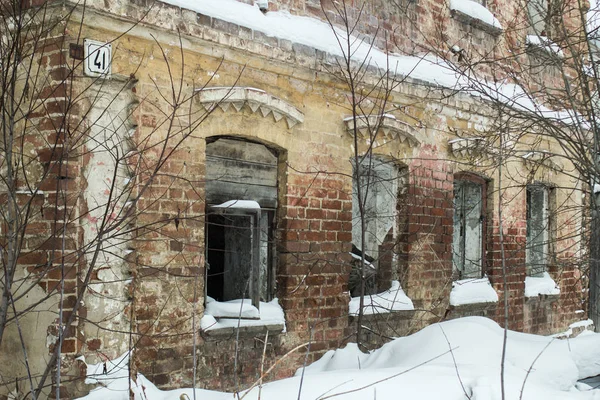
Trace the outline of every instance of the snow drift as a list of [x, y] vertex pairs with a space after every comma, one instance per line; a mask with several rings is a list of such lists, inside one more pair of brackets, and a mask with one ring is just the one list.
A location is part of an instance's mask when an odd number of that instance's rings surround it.
[[[285, 399], [375, 399], [464, 400], [501, 400], [500, 379], [500, 365], [504, 331], [497, 323], [483, 317], [469, 317], [432, 325], [410, 336], [396, 339], [370, 354], [361, 353], [356, 344], [349, 344], [343, 349], [327, 352], [322, 358], [306, 368], [298, 370], [295, 377], [264, 384], [259, 395], [258, 388], [238, 394], [246, 399], [280, 400]], [[583, 399], [600, 400], [600, 390], [579, 391], [577, 387], [590, 387], [585, 385], [576, 385], [578, 379], [600, 374], [600, 335], [594, 334], [567, 340], [508, 331], [505, 367], [507, 399], [540, 400]], [[85, 399], [128, 399], [127, 355], [109, 364], [108, 374], [104, 375], [100, 366], [88, 367], [88, 382], [101, 381], [104, 386], [91, 392]], [[132, 387], [136, 399], [176, 399], [185, 393], [192, 399], [192, 389], [161, 391], [140, 375]], [[231, 399], [233, 394], [196, 389], [196, 397], [204, 400]]]

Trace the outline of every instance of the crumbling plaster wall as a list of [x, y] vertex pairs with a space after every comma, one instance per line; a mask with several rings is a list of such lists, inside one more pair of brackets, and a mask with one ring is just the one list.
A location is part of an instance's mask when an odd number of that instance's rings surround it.
[[[284, 184], [280, 185], [278, 294], [286, 315], [288, 334], [271, 339], [274, 352], [268, 357], [276, 357], [307, 338], [309, 326], [314, 328], [311, 360], [351, 331], [344, 317], [346, 310], [347, 251], [351, 240], [351, 180], [340, 174], [351, 174], [352, 139], [341, 120], [348, 115], [343, 106], [347, 91], [329, 75], [307, 69], [292, 68], [273, 57], [272, 49], [252, 48], [262, 56], [243, 56], [228, 47], [239, 45], [234, 36], [218, 36], [224, 46], [208, 46], [205, 41], [183, 37], [186, 71], [182, 86], [189, 91], [211, 78], [210, 86], [248, 86], [257, 87], [290, 103], [304, 113], [305, 121], [289, 130], [283, 120], [277, 122], [245, 108], [240, 111], [217, 109], [185, 142], [167, 168], [175, 178], [151, 184], [158, 191], [155, 197], [142, 198], [143, 220], [179, 215], [188, 218], [177, 230], [171, 222], [163, 230], [140, 236], [136, 241], [138, 294], [135, 310], [139, 337], [138, 352], [139, 369], [162, 386], [178, 386], [190, 381], [192, 331], [189, 318], [192, 282], [205, 271], [186, 260], [187, 255], [200, 258], [203, 240], [202, 215], [204, 206], [202, 193], [204, 138], [215, 135], [237, 135], [281, 149], [286, 155]], [[399, 158], [408, 164], [410, 175], [409, 261], [405, 289], [424, 312], [416, 313], [406, 332], [438, 320], [444, 314], [451, 285], [452, 190], [454, 173], [468, 167], [456, 167], [447, 145], [449, 127], [466, 133], [479, 131], [486, 126], [485, 112], [477, 100], [464, 96], [445, 102], [427, 99], [427, 89], [405, 84], [393, 96], [393, 102], [407, 106], [410, 117], [397, 115], [409, 123], [422, 122], [423, 128], [418, 131], [419, 146], [401, 144], [383, 137], [376, 140], [377, 152]], [[148, 40], [149, 34], [134, 30], [121, 40], [114, 67], [124, 72], [132, 68], [127, 59], [140, 60], [138, 94], [143, 100], [138, 117], [137, 139], [152, 133], [159, 123], [156, 110], [166, 107], [165, 100], [158, 95], [157, 88], [168, 91], [169, 81], [158, 45]], [[214, 339], [199, 338], [202, 370], [214, 379], [202, 380], [207, 387], [231, 387], [233, 372], [223, 358], [210, 351]], [[524, 273], [519, 273], [509, 280], [516, 309], [510, 327], [522, 327], [522, 300]], [[159, 30], [155, 33], [164, 47], [173, 71], [180, 71], [176, 37]], [[508, 207], [506, 214], [521, 222], [524, 217], [523, 203]], [[245, 364], [242, 375], [249, 381], [257, 375], [258, 363]], [[276, 376], [289, 375], [293, 370], [294, 356], [276, 372]], [[492, 282], [500, 289], [498, 270], [491, 268]], [[259, 349], [252, 338], [245, 338], [244, 346]], [[249, 352], [244, 357], [258, 359], [258, 353]], [[517, 252], [515, 266], [524, 259]], [[295, 53], [309, 63], [311, 57]], [[198, 295], [204, 292], [200, 278]], [[226, 58], [218, 69], [221, 54]], [[369, 145], [365, 140], [359, 152]], [[188, 180], [178, 179], [183, 172]], [[498, 249], [490, 247], [490, 255]]]
[[[86, 342], [88, 351], [104, 350], [94, 358], [98, 361], [105, 357], [115, 358], [128, 350], [131, 312], [129, 286], [133, 281], [127, 257], [132, 251], [129, 241], [132, 235], [128, 231], [129, 213], [133, 198], [131, 189], [136, 177], [131, 175], [130, 159], [126, 156], [135, 150], [130, 138], [134, 131], [132, 114], [137, 106], [137, 99], [128, 80], [115, 76], [110, 80], [101, 79], [94, 82], [83, 92], [89, 103], [88, 123], [90, 127], [86, 143], [86, 163], [82, 171], [88, 185], [81, 195], [87, 211], [81, 223], [83, 230], [83, 246], [91, 251], [85, 252], [88, 265], [95, 261], [95, 270], [85, 300], [89, 323], [85, 324], [85, 336], [92, 338]], [[99, 240], [102, 244], [97, 255], [94, 250]], [[116, 224], [120, 224], [118, 229], [108, 230]]]
[[[105, 41], [114, 40], [113, 74], [126, 77], [136, 75], [135, 95], [126, 92], [109, 108], [119, 119], [135, 96], [141, 102], [132, 116], [136, 126], [131, 141], [150, 172], [159, 153], [147, 144], [157, 144], [169, 137], [186, 139], [174, 151], [159, 177], [142, 173], [136, 177], [136, 188], [147, 187], [136, 206], [136, 240], [117, 245], [119, 257], [106, 259], [116, 284], [94, 283], [117, 295], [115, 311], [123, 306], [122, 292], [130, 269], [134, 281], [129, 293], [133, 300], [133, 336], [136, 347], [136, 367], [163, 388], [190, 385], [193, 357], [199, 359], [201, 386], [232, 389], [236, 372], [244, 383], [256, 379], [263, 345], [253, 337], [243, 337], [239, 372], [231, 367], [232, 338], [206, 338], [192, 325], [194, 312], [198, 318], [203, 312], [204, 174], [205, 137], [217, 135], [241, 136], [277, 148], [283, 154], [279, 186], [277, 295], [286, 314], [287, 333], [271, 338], [266, 363], [270, 363], [310, 337], [314, 340], [309, 361], [341, 342], [352, 330], [347, 318], [347, 284], [352, 221], [351, 204], [352, 183], [350, 177], [353, 140], [345, 128], [347, 90], [334, 77], [323, 72], [324, 55], [291, 46], [277, 47], [278, 41], [271, 38], [265, 43], [240, 40], [242, 30], [229, 25], [226, 32], [204, 26], [196, 14], [164, 5], [160, 18], [152, 15], [144, 22], [160, 27], [138, 26], [122, 37], [118, 36], [131, 26], [111, 15], [90, 10], [87, 16], [95, 23], [84, 26], [83, 37]], [[485, 174], [484, 165], [457, 166], [464, 161], [452, 157], [447, 142], [457, 130], [476, 133], [486, 126], [486, 111], [479, 100], [460, 95], [444, 101], [430, 97], [430, 88], [404, 83], [393, 94], [392, 102], [407, 106], [397, 117], [414, 126], [419, 121], [416, 147], [381, 137], [376, 142], [377, 153], [401, 159], [409, 167], [407, 273], [403, 286], [419, 308], [409, 323], [403, 315], [402, 332], [407, 332], [443, 318], [451, 285], [452, 198], [454, 173], [468, 169]], [[191, 132], [189, 115], [200, 116], [204, 109], [191, 97], [194, 89], [209, 81], [209, 86], [250, 86], [260, 88], [298, 108], [305, 116], [304, 122], [293, 127], [245, 108], [240, 111], [218, 109]], [[523, 322], [524, 238], [524, 199], [511, 189], [505, 195], [521, 199], [508, 204], [505, 229], [512, 252], [509, 288], [513, 297], [510, 328], [528, 329]], [[104, 332], [86, 325], [85, 335], [71, 353], [82, 350], [88, 361], [97, 361], [101, 354], [114, 355], [126, 347], [121, 333]], [[85, 161], [87, 188], [83, 195], [88, 207], [99, 200], [105, 187], [92, 179], [111, 170], [99, 169], [100, 153]], [[491, 213], [488, 274], [500, 295], [503, 290], [499, 274], [497, 218]], [[112, 303], [91, 294], [87, 313], [102, 320], [111, 315]], [[297, 352], [276, 370], [272, 377], [289, 376], [305, 355]], [[170, 119], [172, 86], [192, 99]], [[122, 315], [105, 327], [128, 330], [130, 321]], [[552, 326], [572, 321], [575, 317], [568, 306]], [[118, 12], [140, 13], [142, 8], [132, 3]], [[121, 264], [121, 255], [128, 249], [134, 250], [128, 265]], [[182, 23], [181, 50], [178, 36], [169, 30]], [[115, 128], [119, 143], [129, 131]], [[192, 339], [195, 335], [199, 347], [195, 356], [192, 350]], [[83, 236], [92, 237], [91, 225], [86, 225]], [[369, 143], [362, 141], [358, 152], [363, 152]], [[489, 174], [493, 185], [499, 177]], [[501, 320], [500, 306], [496, 318]]]

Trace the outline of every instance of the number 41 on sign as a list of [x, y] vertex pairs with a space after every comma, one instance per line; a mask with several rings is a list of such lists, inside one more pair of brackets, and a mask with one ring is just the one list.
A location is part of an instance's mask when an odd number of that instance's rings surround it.
[[109, 77], [111, 73], [112, 47], [110, 43], [105, 43], [88, 39], [84, 39], [84, 73], [88, 76], [96, 76]]

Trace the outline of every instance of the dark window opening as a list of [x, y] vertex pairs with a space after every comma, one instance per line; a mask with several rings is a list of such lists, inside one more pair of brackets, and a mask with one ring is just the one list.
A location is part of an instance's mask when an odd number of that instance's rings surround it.
[[206, 286], [205, 294], [220, 302], [241, 299], [251, 299], [253, 305], [258, 308], [261, 301], [269, 301], [273, 299], [275, 278], [274, 269], [275, 262], [274, 239], [277, 199], [277, 180], [278, 158], [277, 154], [262, 144], [231, 138], [219, 138], [207, 143], [206, 154], [206, 257], [207, 261]]

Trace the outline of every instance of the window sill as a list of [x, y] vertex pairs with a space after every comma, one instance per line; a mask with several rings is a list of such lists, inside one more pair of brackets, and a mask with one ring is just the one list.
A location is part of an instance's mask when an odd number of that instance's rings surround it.
[[531, 35], [527, 35], [526, 40], [527, 52], [534, 56], [550, 60], [560, 61], [564, 58], [564, 54], [558, 45], [546, 37], [545, 36]]
[[525, 279], [525, 291], [524, 295], [526, 299], [537, 299], [539, 298], [552, 300], [553, 299], [558, 299], [560, 295], [560, 289], [550, 275], [545, 271], [541, 277], [535, 277], [527, 276]]
[[499, 299], [487, 276], [483, 278], [477, 279], [465, 279], [452, 282], [452, 288], [449, 301], [450, 307], [463, 309], [471, 305], [477, 306], [477, 308], [481, 308], [484, 305], [489, 304], [493, 307], [495, 307]]
[[[365, 295], [363, 301], [363, 315], [373, 315], [395, 313], [401, 311], [410, 311], [414, 310], [414, 306], [412, 300], [406, 295], [398, 281], [392, 281], [390, 289], [387, 290], [381, 293], [370, 295]], [[360, 306], [360, 297], [352, 297], [349, 303], [349, 316], [353, 317], [358, 315]]]
[[559, 294], [540, 294], [536, 296], [525, 297], [525, 302], [528, 303], [537, 303], [535, 302], [552, 303], [556, 302], [559, 300], [560, 296]]
[[449, 308], [450, 310], [462, 315], [471, 315], [476, 312], [487, 311], [493, 310], [497, 308], [498, 304], [497, 302], [482, 302], [478, 303], [473, 303], [457, 305], [450, 305]]
[[[363, 322], [376, 321], [380, 321], [384, 320], [386, 321], [390, 321], [411, 320], [414, 316], [416, 312], [415, 310], [398, 310], [396, 311], [391, 311], [382, 313], [368, 314], [363, 314]], [[349, 315], [349, 320], [350, 324], [357, 320], [358, 316], [356, 315]]]
[[[284, 311], [280, 306], [277, 299], [267, 302], [260, 302], [260, 314], [255, 307], [248, 305], [248, 311], [256, 311], [256, 315], [246, 315], [252, 318], [239, 318], [236, 316], [216, 317], [208, 312], [217, 310], [221, 312], [226, 310], [228, 305], [232, 305], [240, 310], [240, 300], [235, 300], [228, 302], [221, 303], [210, 299], [204, 315], [200, 322], [201, 331], [203, 336], [210, 337], [227, 337], [231, 336], [235, 337], [238, 333], [243, 336], [252, 336], [269, 332], [269, 334], [279, 334], [286, 331]], [[245, 314], [242, 309], [242, 316]]]
[[487, 8], [471, 0], [451, 0], [450, 4], [451, 14], [453, 18], [465, 24], [473, 26], [486, 32], [494, 36], [499, 36], [503, 31], [503, 29], [499, 22]]
[[[266, 324], [264, 325], [259, 325], [247, 326], [241, 325], [239, 328], [239, 337], [263, 336], [268, 332], [270, 336], [285, 333], [285, 324]], [[203, 330], [201, 332], [202, 336], [209, 338], [235, 338], [238, 334], [238, 326], [229, 326], [227, 327], [221, 327]]]

